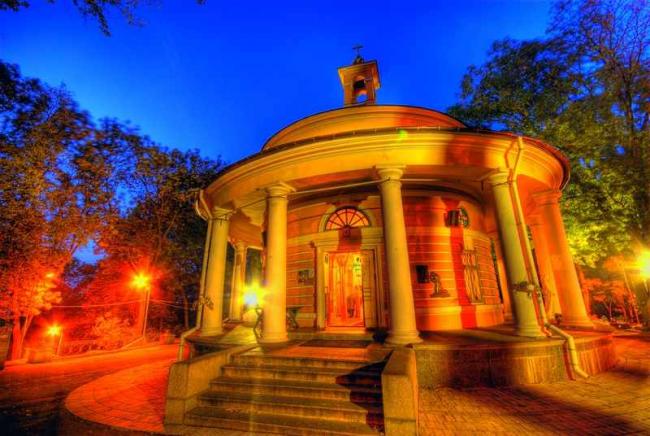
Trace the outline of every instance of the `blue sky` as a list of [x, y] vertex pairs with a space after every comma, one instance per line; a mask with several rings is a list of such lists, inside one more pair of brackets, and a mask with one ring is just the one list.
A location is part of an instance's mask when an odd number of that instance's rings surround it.
[[82, 106], [96, 118], [107, 116], [129, 121], [155, 140], [169, 147], [200, 149], [204, 155], [233, 162], [259, 150], [266, 139], [285, 125], [310, 114], [342, 106], [342, 98], [336, 68], [351, 62], [354, 56], [351, 46], [361, 43], [365, 59], [378, 59], [382, 83], [378, 103], [419, 105], [443, 110], [456, 100], [462, 75], [470, 64], [481, 64], [492, 41], [506, 37], [521, 39], [543, 37], [549, 18], [550, 1], [425, 1], [419, 2], [281, 1], [249, 2], [208, 0], [204, 6], [189, 1], [161, 1], [158, 5], [140, 7], [137, 12], [145, 24], [141, 27], [129, 26], [119, 14], [110, 15], [112, 37], [105, 37], [92, 19], [84, 19], [67, 0], [50, 4], [43, 0], [33, 0], [31, 8], [18, 12], [0, 11], [0, 59], [19, 64], [24, 75], [40, 78], [51, 85], [64, 84]]

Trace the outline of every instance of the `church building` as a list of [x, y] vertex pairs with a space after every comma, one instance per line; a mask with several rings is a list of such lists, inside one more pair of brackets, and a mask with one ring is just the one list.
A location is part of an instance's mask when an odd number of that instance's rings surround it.
[[[257, 153], [225, 168], [200, 194], [196, 209], [208, 222], [200, 336], [221, 335], [224, 319], [241, 320], [255, 306], [263, 317], [258, 341], [262, 344], [287, 342], [292, 330], [343, 334], [386, 330], [386, 343], [402, 345], [421, 342], [426, 333], [514, 323], [515, 334], [524, 337], [543, 337], [537, 310], [544, 310], [551, 320], [561, 314], [562, 326], [591, 327], [568, 246], [559, 203], [561, 191], [569, 179], [569, 160], [553, 146], [532, 138], [471, 128], [449, 115], [422, 107], [377, 104], [380, 77], [377, 63], [357, 56], [353, 63], [338, 70], [343, 96], [343, 107], [309, 116], [285, 127], [269, 139]], [[262, 259], [262, 276], [256, 285], [245, 270], [252, 255]], [[227, 275], [227, 244], [234, 246], [234, 267]], [[224, 287], [229, 280], [232, 284], [231, 298], [224, 303]], [[544, 307], [540, 308], [534, 295], [538, 290], [544, 293]]]

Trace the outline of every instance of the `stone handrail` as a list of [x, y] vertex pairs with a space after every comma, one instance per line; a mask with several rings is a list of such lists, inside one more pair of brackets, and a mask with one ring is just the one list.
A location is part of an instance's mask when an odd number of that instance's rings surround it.
[[382, 373], [382, 387], [385, 433], [387, 436], [398, 435], [417, 435], [418, 429], [418, 386], [415, 351], [410, 348], [401, 347], [394, 349]]
[[220, 375], [222, 366], [228, 364], [232, 355], [244, 352], [256, 346], [256, 345], [245, 345], [228, 348], [187, 360], [175, 362], [170, 368], [165, 407], [165, 415], [164, 422], [166, 430], [172, 430], [176, 426], [182, 426], [185, 414], [197, 405], [197, 395], [208, 388], [211, 381]]

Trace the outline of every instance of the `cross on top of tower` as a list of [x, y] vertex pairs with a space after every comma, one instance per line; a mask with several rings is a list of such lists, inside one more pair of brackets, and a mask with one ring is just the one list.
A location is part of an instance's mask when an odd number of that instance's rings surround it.
[[364, 63], [364, 60], [362, 56], [361, 55], [360, 51], [363, 47], [362, 45], [358, 44], [352, 47], [353, 50], [356, 50], [356, 56], [353, 62], [353, 66], [355, 64], [359, 64]]

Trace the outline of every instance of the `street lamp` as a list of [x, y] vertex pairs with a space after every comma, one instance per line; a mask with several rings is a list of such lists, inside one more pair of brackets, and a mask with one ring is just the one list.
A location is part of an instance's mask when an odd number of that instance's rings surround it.
[[133, 288], [140, 292], [145, 292], [144, 317], [143, 315], [141, 337], [144, 338], [146, 334], [147, 319], [150, 300], [151, 290], [151, 276], [143, 272], [138, 272], [133, 278], [131, 284]]
[[641, 254], [638, 260], [638, 265], [640, 274], [644, 280], [648, 280], [650, 277], [650, 251], [646, 250], [641, 253]]
[[646, 293], [646, 301], [645, 322], [646, 327], [650, 327], [650, 291], [648, 288], [648, 279], [650, 279], [650, 250], [644, 250], [639, 257], [637, 262], [638, 262], [639, 273], [642, 279]]
[[58, 356], [60, 353], [62, 342], [62, 337], [63, 337], [61, 325], [53, 324], [47, 329], [46, 334], [49, 336], [53, 338], [58, 336], [58, 341], [55, 353]]

